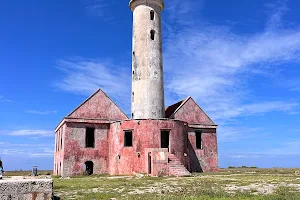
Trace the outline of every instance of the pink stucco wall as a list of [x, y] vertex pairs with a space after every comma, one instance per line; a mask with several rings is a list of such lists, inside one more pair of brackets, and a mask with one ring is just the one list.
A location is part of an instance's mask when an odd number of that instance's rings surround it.
[[218, 170], [218, 151], [217, 144], [216, 129], [210, 128], [212, 129], [202, 129], [202, 149], [197, 149], [196, 146], [196, 142], [195, 129], [190, 129], [189, 132], [189, 146], [193, 148], [189, 148], [190, 168], [191, 172], [214, 172]]
[[[214, 123], [195, 102], [192, 98], [189, 98], [181, 104], [171, 117], [173, 119], [159, 119], [129, 120], [121, 110], [100, 90], [99, 90], [76, 109], [69, 116], [65, 117], [55, 130], [54, 175], [69, 176], [83, 174], [85, 167], [84, 165], [86, 161], [92, 161], [94, 165], [93, 173], [98, 174], [108, 173], [112, 175], [131, 175], [135, 173], [149, 173], [149, 161], [151, 164], [151, 175], [155, 176], [164, 174], [168, 175], [173, 155], [191, 172], [202, 172], [217, 171], [218, 167], [218, 157], [216, 125]], [[86, 127], [91, 127], [95, 128], [95, 148], [85, 148]], [[161, 149], [161, 131], [168, 130], [170, 135], [169, 140], [169, 148]], [[133, 147], [124, 147], [124, 131], [131, 130], [133, 135]], [[203, 149], [197, 149], [196, 146], [195, 130], [202, 130], [202, 139]], [[171, 156], [169, 160], [167, 156]], [[150, 162], [149, 155], [151, 156]]]
[[[187, 152], [186, 143], [186, 136], [188, 128], [187, 124], [183, 122], [175, 120], [127, 120], [129, 121], [118, 122], [111, 124], [111, 129], [109, 135], [110, 146], [109, 155], [109, 173], [114, 175], [121, 174], [148, 173], [148, 159], [147, 161], [148, 148], [159, 149], [161, 144], [161, 135], [160, 137], [161, 130], [170, 130], [170, 152], [176, 154], [185, 164], [187, 161], [183, 154]], [[124, 130], [133, 130], [133, 147], [124, 147]], [[140, 156], [137, 156], [139, 152]]]

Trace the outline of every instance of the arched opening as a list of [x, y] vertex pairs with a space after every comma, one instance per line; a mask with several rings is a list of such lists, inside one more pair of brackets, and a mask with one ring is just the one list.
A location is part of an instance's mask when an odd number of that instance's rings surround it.
[[151, 35], [151, 39], [154, 40], [155, 38], [155, 32], [156, 31], [152, 30], [150, 32]]
[[88, 175], [92, 175], [93, 173], [93, 167], [94, 165], [92, 161], [86, 161], [85, 164], [85, 174]]
[[60, 176], [62, 174], [61, 169], [61, 161], [60, 163], [59, 171], [60, 175], [59, 173]]
[[150, 19], [153, 20], [154, 20], [154, 11], [152, 9], [150, 12]]

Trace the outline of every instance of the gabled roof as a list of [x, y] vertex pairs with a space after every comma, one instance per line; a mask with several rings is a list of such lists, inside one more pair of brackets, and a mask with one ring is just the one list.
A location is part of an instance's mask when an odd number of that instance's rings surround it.
[[180, 101], [172, 105], [171, 105], [165, 109], [165, 116], [166, 118], [170, 118], [178, 108], [179, 106], [180, 108], [181, 104], [185, 101], [183, 100], [181, 101]]
[[70, 113], [67, 117], [84, 118], [93, 118], [102, 119], [115, 120], [119, 120], [128, 119], [128, 118], [124, 112], [100, 89], [99, 88], [96, 92], [89, 97], [82, 103]]
[[196, 102], [190, 96], [186, 98], [186, 99], [176, 103], [166, 108], [165, 114], [167, 118], [176, 119], [182, 120], [187, 122], [190, 124], [199, 124], [212, 125], [216, 125], [210, 118]]

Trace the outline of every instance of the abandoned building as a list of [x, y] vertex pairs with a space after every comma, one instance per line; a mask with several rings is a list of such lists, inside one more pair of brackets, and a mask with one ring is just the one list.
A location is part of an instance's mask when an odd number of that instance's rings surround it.
[[132, 86], [131, 119], [100, 89], [92, 95], [61, 121], [55, 130], [54, 174], [64, 176], [80, 175], [85, 173], [92, 174], [129, 175], [137, 173], [143, 173], [153, 176], [167, 175], [182, 176], [188, 175], [192, 172], [212, 172], [218, 170], [218, 159], [216, 125], [191, 97], [165, 108], [164, 103], [164, 93], [161, 22], [161, 12], [164, 7], [163, 0], [131, 0], [129, 4], [133, 14], [133, 39], [132, 62]]

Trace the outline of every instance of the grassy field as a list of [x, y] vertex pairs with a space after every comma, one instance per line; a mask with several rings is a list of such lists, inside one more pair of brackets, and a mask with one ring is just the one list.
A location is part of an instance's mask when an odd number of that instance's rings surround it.
[[53, 177], [54, 183], [54, 193], [57, 199], [109, 199], [113, 198], [118, 199], [179, 199], [194, 200], [198, 199], [227, 200], [231, 199], [240, 200], [252, 199], [255, 200], [300, 200], [300, 169], [277, 169], [223, 169], [218, 173], [208, 173], [194, 174], [190, 177], [161, 177], [155, 178], [151, 177], [111, 176], [97, 176], [65, 178]]

